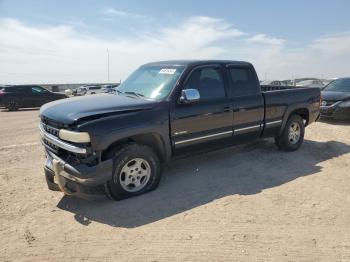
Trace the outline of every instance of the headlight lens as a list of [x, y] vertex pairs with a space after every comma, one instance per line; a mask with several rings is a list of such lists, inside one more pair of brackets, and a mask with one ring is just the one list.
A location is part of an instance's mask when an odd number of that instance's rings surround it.
[[350, 107], [350, 99], [349, 101], [345, 101], [340, 103], [339, 106], [340, 107]]
[[59, 134], [59, 139], [60, 137], [63, 141], [64, 140], [76, 143], [86, 143], [90, 142], [90, 138], [89, 133], [85, 132], [75, 132], [63, 129], [60, 129]]

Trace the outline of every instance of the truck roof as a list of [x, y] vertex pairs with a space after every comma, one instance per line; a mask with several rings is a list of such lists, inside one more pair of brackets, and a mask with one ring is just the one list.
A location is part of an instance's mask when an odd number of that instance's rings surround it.
[[195, 66], [207, 64], [230, 64], [246, 66], [252, 66], [252, 64], [248, 62], [243, 61], [223, 60], [170, 60], [166, 61], [160, 61], [148, 63], [143, 65], [144, 66]]

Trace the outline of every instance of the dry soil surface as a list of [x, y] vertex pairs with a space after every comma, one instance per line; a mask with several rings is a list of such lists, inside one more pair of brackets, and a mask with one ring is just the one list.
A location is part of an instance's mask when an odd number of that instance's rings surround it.
[[0, 112], [0, 261], [227, 261], [350, 261], [350, 123], [328, 122], [318, 122], [307, 128], [305, 143], [298, 152], [288, 153], [278, 151], [270, 139], [176, 160], [165, 166], [163, 178], [157, 190], [145, 195], [119, 202], [114, 202], [104, 199], [89, 201], [65, 196], [47, 189], [43, 173], [44, 154], [40, 144], [37, 127], [39, 122], [37, 109], [15, 112]]

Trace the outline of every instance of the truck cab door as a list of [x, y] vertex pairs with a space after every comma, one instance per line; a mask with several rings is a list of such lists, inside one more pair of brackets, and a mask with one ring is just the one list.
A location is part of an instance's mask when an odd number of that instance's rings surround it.
[[250, 139], [258, 138], [261, 134], [263, 128], [264, 114], [264, 100], [260, 88], [259, 82], [254, 69], [250, 66], [242, 66], [228, 65], [226, 68], [230, 84], [230, 91], [229, 91], [233, 106], [233, 132], [234, 138], [241, 138], [246, 137]]
[[185, 103], [180, 101], [180, 97], [177, 98], [175, 104], [170, 110], [171, 128], [171, 136], [173, 144], [176, 149], [188, 146], [225, 138], [232, 138], [232, 124], [233, 114], [231, 104], [226, 91], [225, 83], [221, 66], [201, 66], [192, 70], [184, 84], [182, 90], [194, 89], [198, 90], [200, 97], [198, 101], [191, 103]]

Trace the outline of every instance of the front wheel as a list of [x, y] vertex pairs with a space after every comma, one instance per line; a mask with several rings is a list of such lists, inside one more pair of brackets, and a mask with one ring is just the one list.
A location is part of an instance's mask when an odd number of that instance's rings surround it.
[[106, 193], [108, 197], [114, 200], [120, 200], [142, 194], [155, 189], [159, 183], [161, 175], [161, 168], [159, 158], [152, 148], [146, 146], [133, 143], [125, 145], [111, 153], [114, 161], [114, 170], [112, 180], [108, 181], [106, 185]]
[[275, 142], [279, 149], [286, 151], [294, 151], [298, 149], [302, 144], [304, 140], [304, 134], [305, 128], [303, 119], [298, 115], [292, 115], [288, 120], [284, 129], [281, 135], [275, 138]]

